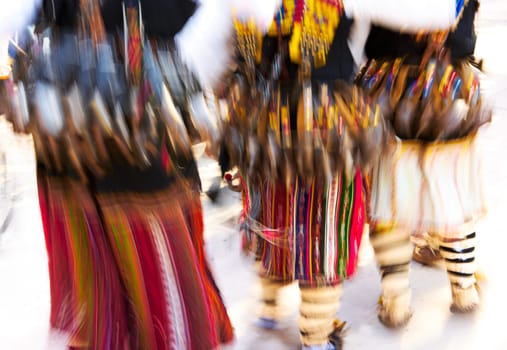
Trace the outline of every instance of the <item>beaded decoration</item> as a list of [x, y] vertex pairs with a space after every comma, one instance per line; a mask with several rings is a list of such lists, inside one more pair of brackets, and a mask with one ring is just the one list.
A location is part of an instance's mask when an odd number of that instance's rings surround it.
[[[342, 2], [338, 0], [283, 0], [281, 5], [267, 33], [270, 36], [290, 36], [289, 47], [289, 53], [291, 61], [298, 64], [308, 59], [314, 67], [320, 67], [326, 64], [326, 57], [334, 38], [334, 34], [344, 10]], [[237, 35], [240, 54], [247, 60], [254, 58], [256, 62], [260, 62], [262, 41], [262, 33], [253, 20], [244, 21], [237, 18], [234, 21]]]

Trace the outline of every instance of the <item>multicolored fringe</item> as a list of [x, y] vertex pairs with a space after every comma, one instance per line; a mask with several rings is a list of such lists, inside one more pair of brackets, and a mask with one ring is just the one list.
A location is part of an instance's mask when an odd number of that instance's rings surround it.
[[190, 194], [185, 202], [186, 207], [183, 208], [183, 212], [186, 216], [190, 233], [198, 259], [202, 274], [209, 278], [203, 278], [203, 282], [205, 286], [206, 293], [210, 300], [212, 312], [215, 318], [215, 323], [217, 327], [218, 337], [221, 344], [227, 343], [233, 340], [234, 336], [233, 328], [228, 316], [224, 303], [217, 285], [216, 284], [206, 257], [204, 246], [204, 222], [202, 205], [199, 192], [191, 193], [198, 190], [191, 190]]
[[[260, 185], [250, 182], [247, 203], [250, 202], [248, 209], [252, 213], [253, 207], [260, 206], [259, 216], [248, 218], [248, 234], [252, 236], [250, 249], [257, 252], [264, 269], [263, 275], [274, 280], [285, 281], [298, 280], [303, 285], [324, 285], [335, 284], [352, 275], [357, 264], [358, 253], [365, 221], [365, 195], [361, 174], [357, 171], [352, 182], [347, 184], [344, 176], [335, 177], [330, 184], [315, 179], [310, 183], [305, 183], [298, 177], [288, 189], [284, 183], [275, 183], [271, 181], [263, 181]], [[253, 204], [253, 202], [260, 199], [261, 203]]]
[[123, 296], [123, 289], [116, 262], [110, 252], [109, 243], [93, 198], [85, 187], [81, 183], [68, 178], [47, 176], [43, 169], [38, 169], [38, 182], [39, 200], [48, 256], [51, 297], [51, 306], [50, 323], [53, 328], [65, 331], [70, 334], [69, 346], [86, 346], [91, 349], [129, 349], [129, 334], [127, 312]]
[[95, 194], [80, 183], [63, 177], [49, 177], [42, 170], [39, 174], [39, 194], [48, 251], [51, 286], [51, 326], [71, 333], [70, 345], [96, 349], [148, 349], [171, 350], [187, 349], [204, 350], [216, 348], [219, 343], [232, 340], [232, 328], [219, 294], [211, 275], [204, 255], [202, 229], [202, 215], [198, 196], [191, 192], [186, 184], [174, 183], [169, 189], [154, 193]]

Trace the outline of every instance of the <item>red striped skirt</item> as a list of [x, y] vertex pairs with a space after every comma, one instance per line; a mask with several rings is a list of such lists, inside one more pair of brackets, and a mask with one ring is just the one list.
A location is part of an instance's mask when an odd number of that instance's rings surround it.
[[245, 218], [247, 226], [245, 241], [248, 249], [255, 251], [262, 264], [262, 276], [285, 282], [296, 280], [305, 285], [324, 285], [335, 284], [352, 275], [356, 268], [359, 248], [365, 223], [365, 191], [361, 174], [357, 172], [353, 180], [348, 185], [343, 176], [336, 177], [329, 183], [317, 180], [305, 183], [302, 179], [297, 179], [288, 187], [284, 184], [267, 180], [260, 183], [248, 183], [248, 193], [244, 198]]
[[232, 339], [232, 328], [217, 288], [213, 280], [204, 255], [202, 216], [199, 195], [183, 183], [175, 183], [166, 190], [153, 193], [136, 193], [96, 194], [80, 183], [65, 177], [51, 177], [41, 171], [38, 175], [40, 205], [48, 254], [51, 294], [51, 326], [71, 333], [70, 344], [99, 350], [106, 349], [191, 349], [208, 350]]

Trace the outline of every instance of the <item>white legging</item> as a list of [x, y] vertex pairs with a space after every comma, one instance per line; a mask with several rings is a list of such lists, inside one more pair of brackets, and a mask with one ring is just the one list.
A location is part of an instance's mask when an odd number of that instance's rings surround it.
[[[339, 285], [329, 286], [310, 287], [304, 286], [299, 286], [301, 297], [300, 314], [298, 324], [302, 343], [305, 345], [320, 345], [329, 342], [329, 337], [334, 331], [336, 327], [336, 315], [339, 308], [342, 291], [342, 287], [340, 283]], [[267, 278], [261, 278], [261, 317], [277, 320], [280, 316], [279, 299], [281, 289], [292, 283], [283, 283], [271, 280]]]

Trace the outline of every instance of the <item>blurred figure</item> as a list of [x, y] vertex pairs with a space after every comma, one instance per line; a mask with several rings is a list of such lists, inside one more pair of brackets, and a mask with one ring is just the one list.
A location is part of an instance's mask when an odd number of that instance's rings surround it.
[[[39, 200], [48, 256], [51, 296], [51, 327], [69, 333], [69, 347], [73, 349], [185, 349], [208, 350], [232, 340], [233, 331], [219, 292], [207, 263], [204, 250], [203, 221], [197, 167], [192, 156], [182, 156], [162, 143], [156, 145], [157, 149], [148, 154], [143, 165], [132, 163], [129, 153], [122, 153], [121, 144], [108, 139], [103, 143], [110, 159], [100, 172], [88, 167], [76, 165], [73, 151], [84, 152], [81, 147], [69, 148], [68, 139], [53, 138], [31, 124], [36, 146]], [[124, 0], [101, 1], [98, 16], [102, 15], [106, 31], [122, 49], [128, 45], [128, 52], [113, 58], [119, 62], [129, 61], [129, 78], [135, 75], [144, 32], [154, 46], [159, 45], [176, 54], [174, 38], [195, 11], [194, 1]], [[76, 41], [83, 8], [90, 6], [95, 10], [99, 1], [49, 0], [43, 2], [43, 20], [36, 29], [42, 32], [49, 23], [55, 45], [71, 35], [70, 44]], [[87, 55], [94, 56], [94, 48], [90, 47], [76, 62], [71, 61], [74, 53], [71, 49], [63, 60], [83, 69]], [[137, 101], [145, 113], [152, 113], [140, 96]], [[47, 79], [46, 71], [35, 71], [37, 80]], [[62, 59], [62, 52], [54, 50], [50, 60]], [[100, 122], [91, 115], [86, 115], [91, 126]], [[98, 86], [105, 82], [110, 89], [113, 83], [106, 80], [93, 81]], [[22, 70], [21, 60], [16, 60], [14, 70]], [[127, 27], [130, 35], [126, 42], [122, 41]], [[27, 51], [15, 51], [22, 57]], [[170, 73], [179, 80], [175, 70]], [[95, 138], [96, 146], [103, 142]], [[149, 50], [146, 40], [144, 49]]]
[[[297, 161], [282, 157], [272, 162], [278, 170], [266, 171], [267, 163], [242, 167], [229, 153], [231, 166], [239, 166], [240, 174], [227, 173], [226, 178], [233, 188], [242, 187], [244, 212], [242, 218], [243, 248], [256, 256], [261, 289], [258, 326], [269, 330], [278, 328], [282, 315], [279, 303], [282, 288], [295, 282], [299, 284], [301, 296], [300, 314], [298, 323], [303, 349], [342, 349], [341, 333], [344, 323], [336, 319], [342, 291], [342, 281], [354, 273], [365, 217], [365, 196], [363, 180], [358, 166], [351, 164], [347, 174], [333, 171], [329, 179], [315, 159], [307, 164], [315, 164], [315, 168], [305, 174], [297, 169]], [[246, 79], [247, 84], [256, 84], [265, 79], [271, 86], [272, 96], [278, 96], [281, 105], [273, 107], [271, 98], [258, 102], [244, 102], [244, 108], [249, 109], [258, 103], [260, 108], [270, 106], [276, 118], [282, 118], [282, 109], [286, 111], [288, 120], [284, 122], [279, 119], [275, 123], [280, 126], [285, 122], [291, 130], [284, 130], [292, 136], [284, 136], [287, 143], [298, 144], [296, 133], [302, 115], [298, 108], [302, 97], [302, 81], [298, 77], [303, 64], [293, 60], [288, 51], [292, 31], [279, 32], [275, 29], [263, 37], [261, 58], [255, 69], [261, 78], [256, 81]], [[347, 47], [347, 40], [352, 21], [341, 14], [342, 8], [334, 7], [325, 16], [337, 16], [339, 24], [332, 30], [334, 34], [325, 64], [319, 68], [313, 67], [309, 76], [313, 96], [331, 96], [339, 91], [334, 84], [348, 84], [353, 76], [353, 59]], [[259, 134], [259, 147], [260, 159], [267, 159], [268, 149], [273, 146]], [[271, 29], [293, 18], [281, 16], [273, 22]], [[280, 76], [273, 79], [271, 68], [279, 63]], [[254, 119], [258, 111], [250, 110], [246, 117]], [[250, 133], [262, 133], [259, 121], [258, 130], [250, 129]], [[257, 85], [248, 85], [247, 89], [253, 88], [263, 92]], [[284, 1], [282, 9], [289, 8], [290, 4]], [[281, 52], [287, 54], [276, 63]], [[227, 138], [228, 150], [234, 147]], [[324, 110], [328, 106], [318, 105]]]
[[[383, 125], [373, 100], [364, 98], [351, 84], [360, 55], [369, 30], [358, 36], [352, 35], [352, 18], [380, 23], [389, 22], [395, 29], [408, 28], [415, 32], [423, 27], [438, 28], [450, 25], [448, 5], [436, 0], [431, 4], [444, 9], [439, 17], [425, 11], [423, 22], [416, 16], [423, 5], [416, 2], [374, 1], [322, 2], [318, 1], [283, 1], [265, 35], [258, 29], [260, 21], [238, 19], [236, 23], [239, 69], [231, 79], [229, 91], [225, 94], [229, 106], [222, 153], [220, 158], [223, 171], [238, 165], [241, 175], [236, 188], [243, 186], [243, 218], [244, 248], [254, 254], [258, 261], [261, 289], [259, 326], [268, 329], [277, 329], [281, 316], [279, 306], [280, 289], [297, 280], [301, 294], [299, 327], [303, 349], [341, 349], [343, 323], [335, 318], [339, 307], [343, 281], [354, 273], [366, 216], [366, 183], [362, 174], [375, 161], [383, 145]], [[233, 175], [227, 178], [232, 183]]]
[[[474, 56], [474, 52], [477, 38], [474, 23], [476, 14], [479, 8], [479, 1], [473, 0], [465, 7], [462, 17], [457, 25], [456, 29], [450, 32], [444, 46], [449, 49], [452, 60], [456, 65], [464, 64], [470, 64], [478, 69], [482, 69], [482, 60], [477, 61]], [[443, 263], [441, 255], [439, 251], [439, 246], [438, 239], [435, 234], [417, 232], [411, 237], [414, 244], [413, 260], [424, 265], [433, 266]]]
[[464, 3], [457, 1], [455, 13], [460, 23], [444, 32], [423, 32], [427, 35], [412, 35], [391, 30], [382, 26], [373, 26], [366, 45], [366, 53], [369, 61], [357, 80], [374, 96], [382, 96], [382, 106], [394, 134], [392, 145], [381, 156], [378, 166], [374, 169], [372, 183], [371, 230], [370, 237], [382, 275], [382, 292], [379, 308], [379, 318], [388, 327], [404, 326], [411, 316], [410, 304], [409, 269], [412, 253], [411, 232], [428, 232], [427, 237], [417, 237], [414, 259], [432, 264], [442, 256], [446, 265], [452, 293], [451, 310], [455, 312], [470, 312], [480, 303], [475, 278], [476, 267], [474, 223], [484, 215], [485, 209], [481, 183], [480, 160], [477, 148], [478, 129], [491, 120], [491, 110], [482, 105], [479, 94], [479, 80], [468, 60], [475, 47], [474, 17], [479, 3], [473, 0]]

